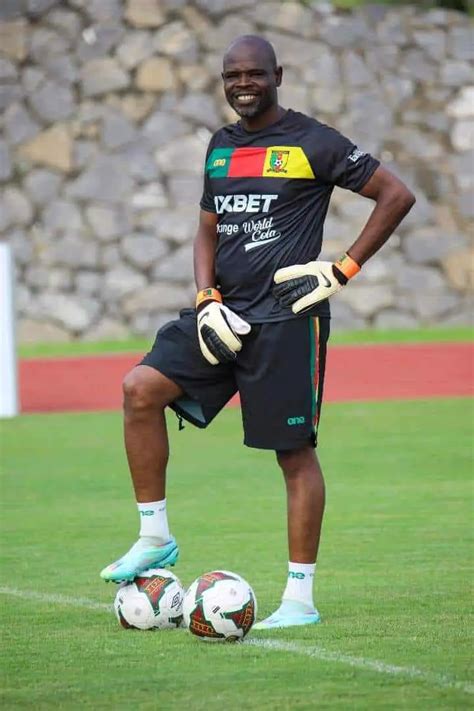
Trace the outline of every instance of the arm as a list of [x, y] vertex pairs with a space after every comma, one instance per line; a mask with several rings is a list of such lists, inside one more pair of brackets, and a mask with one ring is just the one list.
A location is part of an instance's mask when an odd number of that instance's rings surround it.
[[367, 222], [359, 236], [347, 252], [360, 267], [374, 254], [381, 248], [415, 203], [415, 197], [405, 184], [380, 165], [362, 189], [359, 194], [377, 202]]
[[216, 288], [215, 267], [215, 257], [217, 241], [217, 214], [200, 209], [199, 224], [194, 243], [194, 268], [195, 280], [198, 292], [196, 302], [198, 338], [202, 354], [211, 365], [234, 361], [242, 347], [242, 342], [238, 335], [246, 335], [250, 330], [250, 325], [229, 309], [222, 303], [222, 297]]
[[194, 269], [195, 281], [198, 292], [206, 288], [215, 287], [215, 254], [217, 242], [217, 214], [205, 211], [201, 209], [199, 217], [199, 224], [194, 243]]
[[272, 291], [282, 306], [291, 306], [294, 313], [300, 313], [312, 308], [316, 304], [336, 293], [356, 274], [367, 260], [380, 249], [415, 203], [415, 197], [403, 183], [386, 169], [379, 165], [359, 193], [365, 197], [375, 200], [376, 204], [366, 224], [357, 239], [343, 256], [334, 263], [322, 261], [316, 261], [303, 265], [296, 265], [277, 270], [274, 277], [276, 285]]

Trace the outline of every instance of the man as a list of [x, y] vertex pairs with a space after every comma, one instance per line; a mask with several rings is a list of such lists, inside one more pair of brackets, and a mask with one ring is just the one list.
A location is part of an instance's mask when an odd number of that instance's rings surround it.
[[[246, 445], [275, 451], [287, 488], [289, 564], [288, 580], [279, 609], [254, 627], [264, 629], [316, 623], [321, 619], [313, 601], [313, 582], [324, 507], [324, 481], [315, 450], [323, 387], [326, 347], [329, 331], [328, 297], [340, 290], [382, 245], [414, 204], [414, 196], [399, 180], [335, 130], [278, 104], [277, 91], [283, 77], [272, 46], [259, 36], [246, 35], [233, 42], [224, 56], [222, 79], [227, 100], [241, 118], [238, 123], [220, 129], [211, 139], [207, 154], [199, 225], [195, 241], [194, 262], [197, 291], [196, 309], [182, 310], [179, 319], [161, 328], [152, 350], [124, 379], [125, 444], [141, 520], [140, 537], [127, 554], [101, 572], [103, 580], [130, 580], [143, 569], [175, 564], [179, 549], [167, 526], [165, 488], [168, 443], [164, 411], [167, 406], [198, 426], [205, 427], [238, 389], [241, 400]], [[317, 261], [321, 246], [323, 225], [334, 184], [354, 191], [375, 201], [375, 207], [360, 235], [336, 263]]]

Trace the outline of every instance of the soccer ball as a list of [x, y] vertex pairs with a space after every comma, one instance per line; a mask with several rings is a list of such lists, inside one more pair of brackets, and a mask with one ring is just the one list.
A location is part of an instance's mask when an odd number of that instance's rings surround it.
[[175, 628], [180, 626], [182, 622], [182, 607], [184, 595], [184, 590], [178, 578], [168, 570], [162, 569], [149, 569], [143, 572], [132, 581], [121, 584], [115, 598], [114, 609], [118, 620], [125, 629], [133, 628], [142, 630]]
[[255, 621], [257, 612], [257, 603], [255, 595], [250, 585], [240, 576], [232, 572], [221, 570], [204, 573], [192, 583], [185, 595], [183, 606], [183, 615], [184, 623], [191, 633], [206, 641], [241, 641], [249, 631]]

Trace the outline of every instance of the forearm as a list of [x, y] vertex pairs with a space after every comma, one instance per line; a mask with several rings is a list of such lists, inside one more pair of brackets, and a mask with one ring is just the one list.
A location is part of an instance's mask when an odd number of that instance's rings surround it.
[[222, 298], [219, 292], [215, 290], [216, 282], [215, 266], [217, 241], [217, 214], [201, 210], [199, 226], [194, 243], [194, 271], [197, 290], [196, 305], [197, 328], [200, 348], [203, 356], [211, 365], [235, 361], [237, 354], [242, 349], [242, 342], [239, 336], [248, 334], [251, 329], [250, 325], [222, 303]]
[[194, 274], [196, 286], [198, 291], [206, 288], [215, 286], [215, 258], [217, 242], [217, 236], [214, 217], [208, 213], [201, 213], [200, 222], [194, 242]]
[[385, 169], [379, 166], [359, 194], [376, 201], [376, 205], [360, 235], [349, 249], [334, 263], [326, 261], [315, 261], [304, 264], [298, 264], [278, 269], [274, 276], [273, 294], [282, 307], [291, 307], [294, 314], [305, 313], [311, 309], [318, 303], [338, 292], [353, 277], [360, 271], [360, 267], [385, 243], [415, 202], [415, 197], [403, 183]]
[[215, 286], [215, 245], [212, 245], [209, 240], [203, 237], [198, 230], [194, 244], [194, 274], [196, 286], [198, 291], [205, 288]]
[[359, 236], [346, 252], [361, 266], [383, 246], [409, 211], [414, 203], [414, 197], [408, 192], [388, 190], [380, 195], [368, 220]]

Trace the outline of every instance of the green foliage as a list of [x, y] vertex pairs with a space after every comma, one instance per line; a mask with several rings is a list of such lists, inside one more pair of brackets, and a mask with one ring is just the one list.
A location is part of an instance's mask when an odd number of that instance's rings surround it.
[[[410, 0], [332, 0], [334, 6], [343, 9], [350, 9], [367, 4], [375, 4], [396, 6], [413, 5], [420, 9], [443, 8], [474, 14], [474, 0], [420, 0], [410, 2]], [[303, 0], [304, 4], [312, 5], [313, 0]]]
[[[97, 571], [128, 547], [136, 535], [138, 522], [121, 443], [121, 418], [115, 413], [25, 416], [2, 423], [2, 604], [0, 610], [5, 650], [2, 666], [2, 709], [13, 709], [168, 709], [202, 711], [245, 708], [254, 711], [405, 709], [465, 709], [470, 703], [465, 687], [472, 661], [469, 576], [472, 569], [471, 483], [472, 465], [472, 406], [466, 398], [446, 401], [331, 404], [324, 408], [319, 453], [327, 476], [328, 504], [316, 586], [323, 623], [315, 627], [249, 634], [249, 642], [296, 645], [298, 650], [310, 648], [309, 655], [243, 644], [239, 645], [209, 645], [192, 638], [185, 630], [144, 633], [120, 628], [111, 611], [86, 608], [84, 599], [110, 605], [117, 588], [100, 580]], [[259, 618], [277, 606], [287, 572], [284, 487], [272, 453], [242, 448], [239, 410], [226, 410], [206, 433], [189, 426], [179, 433], [173, 417], [169, 424], [172, 448], [169, 472], [168, 504], [172, 528], [183, 551], [175, 572], [186, 586], [202, 572], [218, 567], [236, 570], [253, 584], [259, 603]], [[396, 672], [398, 666], [421, 671], [421, 676]], [[353, 657], [378, 664], [351, 667]]]

